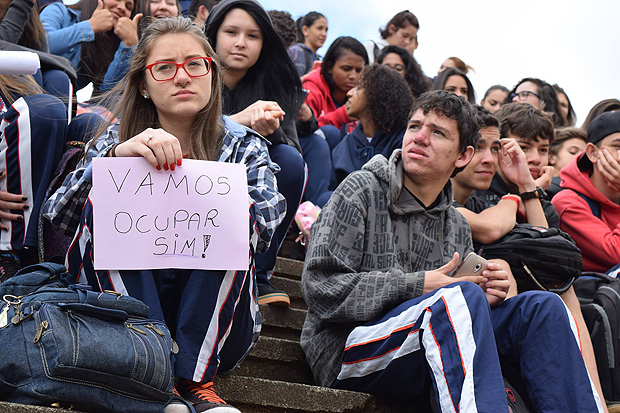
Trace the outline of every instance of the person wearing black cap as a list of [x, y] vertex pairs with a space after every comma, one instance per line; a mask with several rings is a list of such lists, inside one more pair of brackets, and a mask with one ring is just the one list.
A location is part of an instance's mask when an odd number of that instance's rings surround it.
[[588, 140], [585, 152], [578, 157], [561, 171], [561, 187], [566, 189], [557, 194], [552, 201], [560, 216], [560, 228], [570, 234], [582, 252], [584, 271], [605, 272], [620, 262], [620, 111], [604, 113], [593, 120], [589, 125], [587, 134]]

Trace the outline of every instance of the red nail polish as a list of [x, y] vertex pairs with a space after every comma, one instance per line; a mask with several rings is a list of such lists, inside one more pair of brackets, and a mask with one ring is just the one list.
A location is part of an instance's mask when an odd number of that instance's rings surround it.
[[178, 159], [177, 160], [177, 165], [180, 166], [181, 166], [182, 162], [182, 159], [180, 158]]
[[161, 166], [157, 165], [156, 168], [157, 170], [161, 170]]
[[170, 165], [170, 170], [173, 171], [175, 170], [175, 165], [176, 164], [172, 163]]
[[164, 164], [163, 166], [164, 170], [168, 171], [167, 170], [169, 169], [167, 164]]

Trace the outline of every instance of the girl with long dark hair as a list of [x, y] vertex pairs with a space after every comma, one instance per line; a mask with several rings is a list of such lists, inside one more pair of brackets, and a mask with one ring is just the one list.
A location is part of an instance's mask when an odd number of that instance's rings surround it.
[[383, 48], [377, 59], [376, 63], [390, 67], [398, 72], [407, 82], [415, 98], [417, 98], [423, 93], [430, 89], [431, 85], [431, 80], [423, 72], [420, 66], [412, 55], [402, 47], [394, 45], [390, 45]]
[[433, 82], [431, 90], [445, 90], [464, 97], [470, 104], [475, 104], [475, 93], [473, 85], [467, 76], [459, 70], [455, 68], [448, 68], [440, 73]]
[[269, 152], [272, 160], [280, 166], [281, 171], [276, 176], [279, 190], [287, 200], [287, 215], [274, 235], [269, 251], [256, 257], [257, 278], [259, 291], [259, 303], [287, 306], [291, 304], [287, 294], [271, 286], [269, 279], [274, 269], [278, 249], [285, 237], [302, 197], [306, 180], [305, 165], [302, 157], [294, 121], [301, 108], [303, 97], [300, 79], [283, 43], [274, 29], [269, 16], [258, 2], [251, 0], [224, 0], [214, 8], [206, 23], [206, 34], [225, 68], [223, 76], [223, 112], [239, 123], [258, 132], [270, 142]]

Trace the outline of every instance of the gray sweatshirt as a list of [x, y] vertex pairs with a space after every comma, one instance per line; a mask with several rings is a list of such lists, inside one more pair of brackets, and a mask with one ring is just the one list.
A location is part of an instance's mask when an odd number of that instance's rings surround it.
[[432, 208], [426, 210], [403, 186], [403, 171], [400, 150], [395, 150], [389, 161], [381, 155], [374, 156], [362, 169], [349, 175], [336, 190], [313, 225], [302, 278], [302, 293], [309, 306], [301, 337], [301, 344], [318, 385], [331, 386], [339, 372], [346, 339], [355, 327], [383, 314], [406, 300], [422, 295], [425, 271], [439, 268], [451, 259], [455, 250], [462, 257], [472, 251], [471, 234], [466, 220], [452, 206], [452, 189], [449, 180]]

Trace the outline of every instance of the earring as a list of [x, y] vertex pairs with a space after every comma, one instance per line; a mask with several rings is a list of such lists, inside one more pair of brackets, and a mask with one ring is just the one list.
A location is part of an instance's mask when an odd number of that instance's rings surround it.
[[146, 91], [143, 93], [143, 97], [146, 99], [150, 98], [149, 97], [149, 95]]

